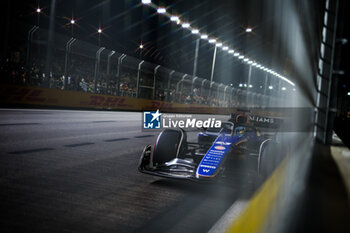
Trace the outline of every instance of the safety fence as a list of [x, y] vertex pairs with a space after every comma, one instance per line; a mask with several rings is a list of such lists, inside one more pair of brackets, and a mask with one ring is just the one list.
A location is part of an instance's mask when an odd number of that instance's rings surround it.
[[[86, 92], [66, 91], [50, 88], [24, 86], [12, 85], [8, 85], [0, 84], [0, 105], [4, 106], [11, 105], [25, 106], [26, 105], [32, 106], [55, 107], [61, 108], [84, 109], [117, 110], [135, 111], [154, 110], [158, 109], [164, 112], [185, 113], [225, 114], [230, 114], [240, 110], [237, 108], [228, 108], [208, 106], [196, 104], [189, 104], [173, 103], [165, 101], [129, 97], [98, 94]], [[252, 109], [251, 114], [257, 114], [265, 116], [281, 116], [282, 112], [259, 109]]]
[[48, 32], [35, 26], [28, 33], [28, 38], [26, 66], [29, 70], [25, 81], [28, 85], [91, 93], [164, 101], [172, 103], [193, 104], [220, 107], [253, 107], [280, 106], [280, 97], [261, 94], [214, 82], [187, 74], [182, 73], [123, 54], [79, 40], [61, 35], [56, 33], [54, 38], [52, 54], [47, 59], [48, 41]]

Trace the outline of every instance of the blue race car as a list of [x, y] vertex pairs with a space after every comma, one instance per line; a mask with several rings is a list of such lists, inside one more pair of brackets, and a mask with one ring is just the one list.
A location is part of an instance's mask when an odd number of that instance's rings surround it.
[[247, 124], [235, 124], [232, 122], [224, 122], [221, 128], [217, 129], [202, 129], [202, 132], [198, 133], [198, 143], [191, 143], [187, 141], [187, 133], [182, 129], [166, 129], [159, 134], [153, 147], [151, 145], [147, 145], [142, 152], [138, 167], [140, 172], [163, 177], [196, 180], [212, 180], [221, 177], [224, 173], [228, 159], [237, 155], [255, 154], [257, 159], [257, 171], [260, 167], [261, 157], [265, 147], [273, 140], [261, 135], [258, 129]]

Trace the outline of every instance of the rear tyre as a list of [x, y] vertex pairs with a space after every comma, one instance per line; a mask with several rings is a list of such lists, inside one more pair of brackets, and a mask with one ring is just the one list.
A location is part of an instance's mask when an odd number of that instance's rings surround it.
[[261, 144], [259, 152], [258, 163], [258, 173], [260, 177], [264, 180], [271, 175], [271, 174], [277, 167], [281, 162], [286, 155], [288, 151], [284, 148], [283, 148], [281, 143], [278, 143], [269, 139], [268, 139]]

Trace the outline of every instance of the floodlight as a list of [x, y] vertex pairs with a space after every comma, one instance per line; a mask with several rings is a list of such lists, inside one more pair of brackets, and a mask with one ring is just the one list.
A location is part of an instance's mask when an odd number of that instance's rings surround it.
[[184, 28], [189, 28], [190, 26], [190, 24], [188, 23], [183, 23], [182, 26]]
[[199, 30], [197, 29], [192, 29], [191, 33], [192, 31], [192, 34], [198, 34], [199, 32]]
[[170, 19], [171, 21], [176, 22], [180, 19], [179, 18], [178, 16], [171, 16]]
[[162, 14], [166, 13], [166, 9], [162, 7], [161, 7], [157, 9], [157, 13]]

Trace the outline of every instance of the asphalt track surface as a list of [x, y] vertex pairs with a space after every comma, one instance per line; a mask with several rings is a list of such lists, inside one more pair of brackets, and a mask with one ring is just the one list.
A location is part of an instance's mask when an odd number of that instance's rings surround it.
[[[127, 112], [11, 109], [0, 109], [0, 205], [1, 209], [0, 232], [207, 232], [231, 205], [236, 201], [249, 199], [256, 188], [251, 178], [255, 175], [243, 166], [230, 182], [214, 184], [199, 184], [188, 181], [171, 180], [139, 173], [136, 169], [142, 148], [147, 144], [153, 144], [158, 132], [141, 132], [141, 113]], [[189, 135], [189, 140], [195, 140], [195, 133]], [[229, 116], [214, 116], [219, 119], [227, 119]], [[202, 115], [197, 117], [207, 117]]]

